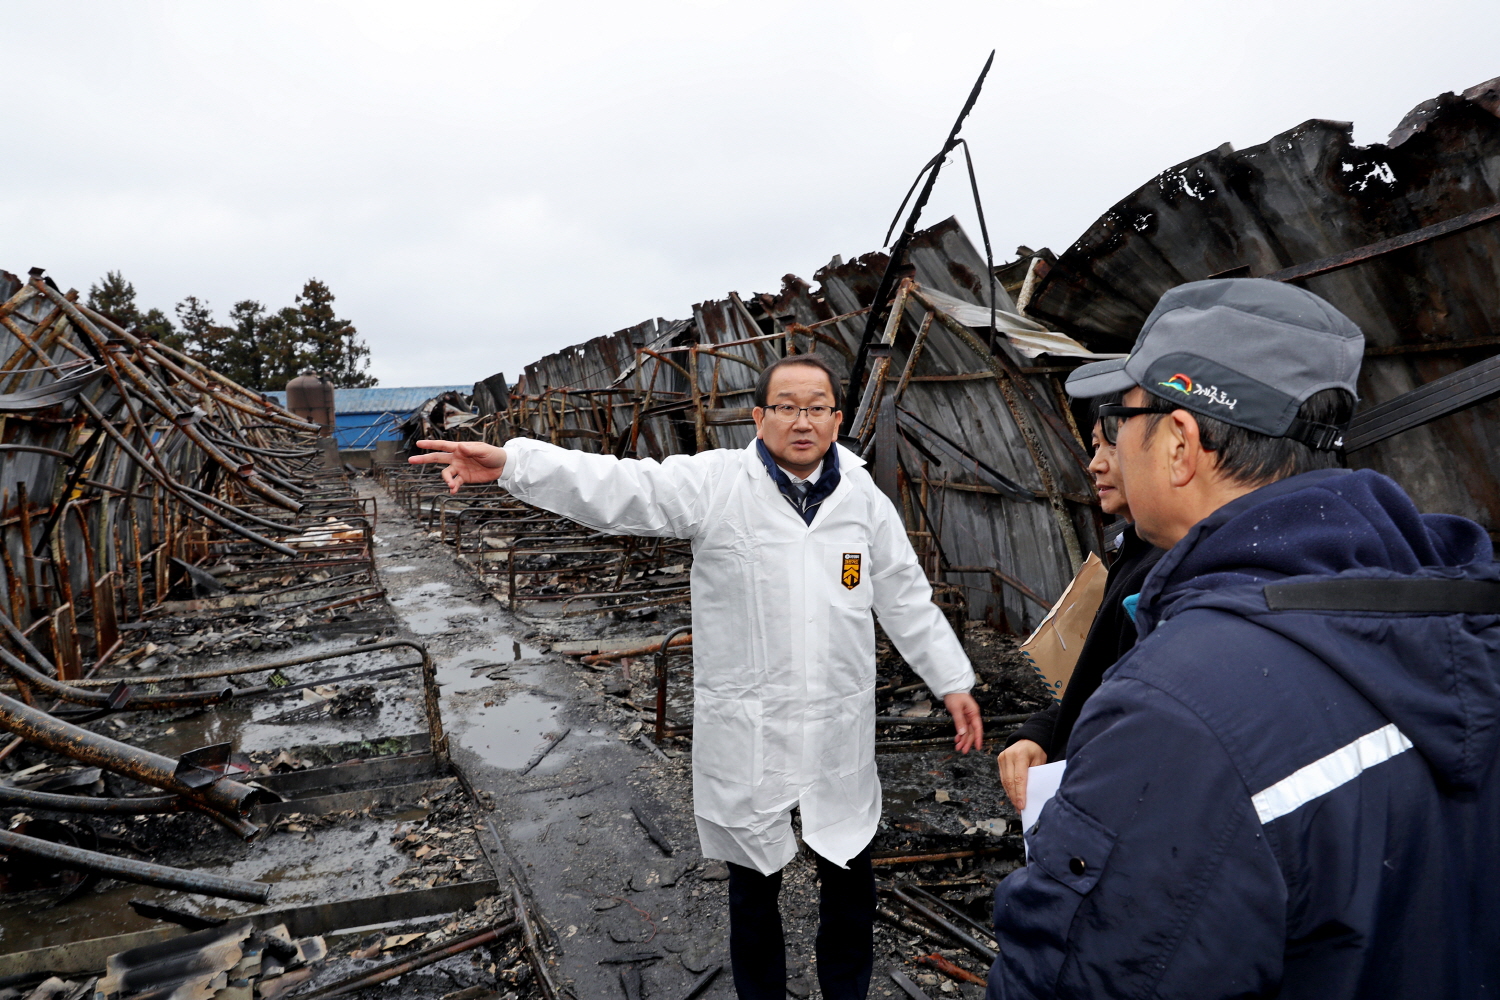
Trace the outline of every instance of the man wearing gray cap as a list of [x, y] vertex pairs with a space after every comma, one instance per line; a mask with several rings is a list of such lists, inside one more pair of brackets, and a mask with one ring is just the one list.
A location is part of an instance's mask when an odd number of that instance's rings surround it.
[[1487, 533], [1468, 519], [1419, 513], [1395, 482], [1374, 472], [1339, 469], [1342, 429], [1352, 411], [1364, 340], [1357, 326], [1325, 301], [1298, 288], [1255, 278], [1187, 283], [1166, 293], [1149, 316], [1129, 358], [1080, 367], [1067, 384], [1077, 398], [1125, 390], [1123, 403], [1099, 408], [1141, 536], [1166, 551], [1138, 594], [1125, 599], [1141, 637], [1086, 704], [1070, 738], [1061, 787], [1026, 834], [1031, 862], [997, 886], [994, 913], [1000, 955], [990, 973], [988, 997], [1463, 997], [1488, 995], [1500, 987], [1500, 900], [1491, 871], [1500, 846], [1500, 579]]

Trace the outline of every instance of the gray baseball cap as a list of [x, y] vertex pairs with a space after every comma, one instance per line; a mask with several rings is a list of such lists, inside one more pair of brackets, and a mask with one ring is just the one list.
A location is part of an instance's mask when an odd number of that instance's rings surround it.
[[1065, 387], [1072, 397], [1087, 398], [1140, 386], [1153, 395], [1196, 413], [1269, 436], [1292, 437], [1322, 448], [1337, 447], [1325, 432], [1315, 432], [1295, 418], [1299, 406], [1311, 395], [1325, 388], [1342, 388], [1354, 396], [1365, 344], [1362, 332], [1349, 318], [1320, 297], [1296, 286], [1262, 279], [1238, 278], [1206, 280], [1182, 284], [1165, 293], [1147, 318], [1128, 358], [1082, 365], [1070, 374]]

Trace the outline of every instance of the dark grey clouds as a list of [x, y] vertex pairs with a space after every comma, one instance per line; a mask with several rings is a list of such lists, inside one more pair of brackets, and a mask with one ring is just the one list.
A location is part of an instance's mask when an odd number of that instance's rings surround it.
[[[147, 304], [167, 307], [189, 293], [207, 297], [222, 316], [238, 297], [284, 305], [310, 275], [327, 281], [373, 347], [373, 369], [385, 385], [463, 383], [651, 316], [681, 317], [704, 298], [775, 289], [788, 270], [809, 278], [831, 256], [873, 250], [914, 172], [938, 145], [991, 46], [997, 65], [968, 127], [999, 259], [1020, 243], [1062, 249], [1109, 205], [1164, 168], [1226, 141], [1247, 147], [1311, 117], [1354, 121], [1359, 142], [1379, 141], [1415, 103], [1500, 74], [1500, 11], [1493, 2], [1079, 2], [863, 3], [402, 4], [354, 3], [0, 3], [0, 40], [8, 125], [0, 169], [0, 267], [46, 266], [60, 282], [84, 288], [107, 269], [123, 269]], [[928, 219], [957, 212], [977, 242], [966, 184], [955, 169], [940, 186]]]

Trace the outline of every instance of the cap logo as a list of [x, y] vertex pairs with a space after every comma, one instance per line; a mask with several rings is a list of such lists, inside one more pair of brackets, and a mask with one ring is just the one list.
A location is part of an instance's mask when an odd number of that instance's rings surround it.
[[1188, 374], [1176, 373], [1166, 380], [1156, 384], [1176, 390], [1186, 395], [1202, 397], [1210, 404], [1222, 406], [1232, 411], [1238, 403], [1237, 398], [1231, 398], [1216, 386], [1197, 385]]

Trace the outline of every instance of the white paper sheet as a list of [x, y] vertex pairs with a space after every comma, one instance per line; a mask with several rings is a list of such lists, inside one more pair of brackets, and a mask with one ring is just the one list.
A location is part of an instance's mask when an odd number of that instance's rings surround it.
[[[1066, 759], [1029, 768], [1027, 776], [1026, 805], [1021, 812], [1023, 834], [1028, 834], [1036, 822], [1043, 807], [1056, 793], [1060, 785], [1067, 762]], [[1029, 859], [1029, 843], [1027, 843], [1027, 854]]]

